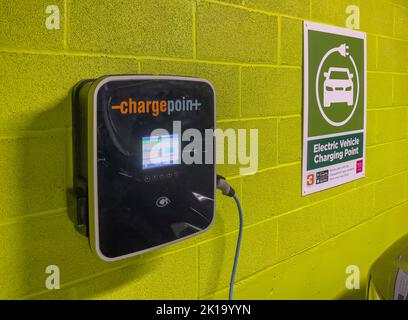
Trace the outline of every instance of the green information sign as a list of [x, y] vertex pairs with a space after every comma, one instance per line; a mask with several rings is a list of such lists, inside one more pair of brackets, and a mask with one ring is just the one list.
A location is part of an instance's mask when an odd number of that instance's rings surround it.
[[340, 185], [361, 178], [365, 176], [366, 118], [366, 34], [362, 32], [308, 22], [304, 22], [304, 96], [303, 157], [302, 194], [306, 195]]

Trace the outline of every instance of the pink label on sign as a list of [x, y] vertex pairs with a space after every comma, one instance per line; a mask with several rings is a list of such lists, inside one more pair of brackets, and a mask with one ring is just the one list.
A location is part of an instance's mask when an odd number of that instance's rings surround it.
[[356, 172], [357, 174], [363, 172], [363, 160], [358, 160], [356, 166]]

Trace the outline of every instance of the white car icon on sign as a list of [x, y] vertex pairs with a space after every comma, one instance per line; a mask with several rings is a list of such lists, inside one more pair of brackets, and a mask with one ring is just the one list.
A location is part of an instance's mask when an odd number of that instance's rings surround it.
[[324, 75], [325, 79], [324, 84], [324, 107], [330, 107], [334, 103], [347, 103], [348, 106], [353, 106], [354, 100], [354, 85], [352, 80], [354, 75], [350, 72], [348, 68], [341, 68], [331, 67]]

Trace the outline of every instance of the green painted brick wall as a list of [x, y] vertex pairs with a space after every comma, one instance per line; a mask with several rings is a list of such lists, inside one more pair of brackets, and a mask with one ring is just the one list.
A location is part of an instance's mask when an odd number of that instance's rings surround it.
[[[67, 215], [66, 190], [72, 186], [72, 163], [70, 89], [81, 79], [121, 73], [173, 74], [208, 78], [217, 90], [217, 125], [221, 128], [259, 128], [259, 171], [253, 176], [240, 176], [237, 165], [218, 165], [218, 171], [228, 177], [240, 196], [245, 213], [245, 235], [237, 279], [236, 298], [256, 299], [297, 298], [308, 299], [363, 298], [368, 267], [386, 247], [408, 231], [408, 56], [408, 0], [155, 0], [87, 1], [61, 0], [49, 2], [45, 0], [10, 1], [0, 0], [0, 221], [0, 298], [111, 299], [171, 299], [226, 298], [238, 226], [235, 204], [218, 194], [216, 219], [212, 228], [202, 235], [163, 249], [117, 263], [102, 262], [93, 255], [85, 238], [76, 233]], [[368, 33], [368, 125], [367, 175], [364, 179], [307, 197], [301, 198], [302, 58], [302, 20], [310, 20], [345, 27], [347, 5], [359, 5], [361, 12], [361, 28]], [[345, 290], [346, 267], [352, 264], [360, 265], [362, 275], [362, 289], [352, 292]], [[58, 264], [61, 271], [61, 289], [50, 291], [45, 288], [45, 267]], [[45, 8], [52, 4], [60, 6], [61, 30], [45, 29]]]

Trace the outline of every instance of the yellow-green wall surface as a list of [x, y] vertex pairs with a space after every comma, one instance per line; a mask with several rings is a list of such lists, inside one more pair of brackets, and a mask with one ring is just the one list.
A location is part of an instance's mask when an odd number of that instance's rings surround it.
[[[245, 230], [235, 293], [236, 299], [309, 299], [364, 298], [369, 266], [384, 249], [408, 231], [408, 0], [123, 0], [119, 1], [105, 0], [0, 0], [0, 298], [192, 299], [201, 298], [226, 298], [237, 236], [238, 218], [234, 201], [218, 194], [216, 220], [211, 230], [199, 236], [172, 246], [117, 263], [102, 262], [90, 251], [87, 239], [76, 232], [67, 214], [67, 191], [72, 185], [72, 162], [70, 89], [81, 79], [121, 73], [172, 74], [203, 77], [213, 82], [217, 92], [217, 125], [222, 128], [259, 128], [259, 172], [254, 176], [240, 176], [237, 166], [219, 166], [218, 172], [228, 177], [239, 193], [245, 214]], [[361, 13], [361, 30], [368, 33], [368, 119], [367, 178], [307, 197], [301, 197], [302, 21], [309, 20], [345, 27], [348, 5], [359, 5]], [[348, 291], [345, 286], [348, 265], [360, 266], [362, 286], [360, 290]], [[61, 289], [49, 291], [45, 286], [47, 265], [58, 265], [61, 272]], [[61, 30], [47, 30], [45, 7], [59, 5], [61, 16]]]

